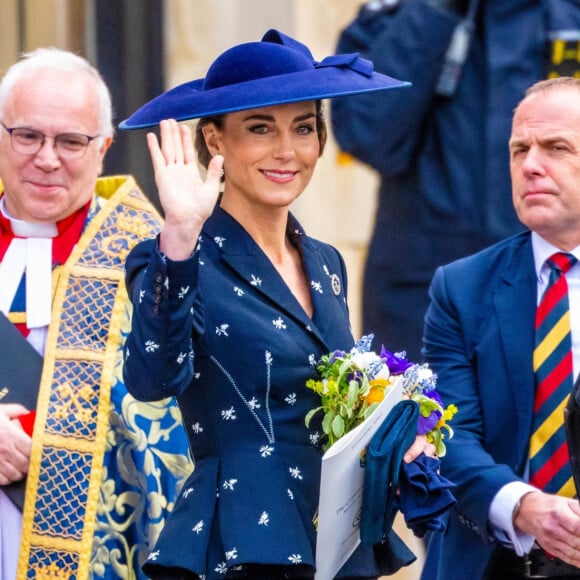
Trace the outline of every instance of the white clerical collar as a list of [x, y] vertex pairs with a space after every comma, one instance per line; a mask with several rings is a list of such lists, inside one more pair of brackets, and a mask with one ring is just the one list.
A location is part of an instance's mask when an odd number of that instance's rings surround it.
[[26, 307], [27, 325], [30, 329], [44, 327], [50, 323], [51, 317], [52, 282], [52, 239], [58, 235], [58, 229], [56, 223], [34, 223], [14, 218], [6, 210], [4, 196], [0, 201], [0, 210], [3, 216], [10, 221], [12, 230], [15, 236], [10, 243], [0, 266], [0, 312], [9, 313], [23, 275], [26, 269]]
[[3, 216], [10, 221], [13, 234], [18, 237], [31, 238], [52, 238], [57, 237], [58, 233], [57, 223], [39, 223], [29, 222], [12, 217], [6, 207], [4, 195], [0, 200], [0, 210]]

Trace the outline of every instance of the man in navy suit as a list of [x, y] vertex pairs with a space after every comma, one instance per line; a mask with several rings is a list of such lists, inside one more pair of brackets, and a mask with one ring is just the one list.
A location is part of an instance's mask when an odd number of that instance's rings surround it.
[[[464, 579], [468, 573], [474, 578], [580, 577], [580, 508], [577, 500], [547, 493], [529, 484], [529, 453], [533, 416], [535, 380], [532, 366], [535, 310], [548, 280], [546, 259], [559, 250], [580, 258], [580, 79], [564, 77], [533, 84], [515, 111], [509, 145], [513, 203], [519, 218], [529, 230], [504, 240], [479, 253], [437, 269], [430, 288], [431, 303], [425, 321], [424, 354], [438, 376], [438, 389], [444, 401], [457, 404], [459, 411], [454, 420], [455, 435], [448, 444], [441, 468], [446, 477], [457, 483], [457, 503], [446, 534], [434, 534], [428, 544], [422, 579]], [[580, 264], [576, 263], [566, 275], [569, 292], [574, 378], [580, 369]]]

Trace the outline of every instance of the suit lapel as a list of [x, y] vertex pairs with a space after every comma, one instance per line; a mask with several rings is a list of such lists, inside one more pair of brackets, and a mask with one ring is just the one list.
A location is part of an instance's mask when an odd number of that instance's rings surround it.
[[527, 241], [513, 252], [510, 262], [508, 263], [494, 299], [507, 371], [506, 377], [497, 376], [498, 381], [506, 380], [510, 386], [517, 415], [518, 425], [516, 432], [520, 434], [519, 449], [527, 449], [531, 419], [533, 413], [534, 381], [532, 362], [534, 339], [534, 320], [537, 288], [530, 237], [528, 235]]

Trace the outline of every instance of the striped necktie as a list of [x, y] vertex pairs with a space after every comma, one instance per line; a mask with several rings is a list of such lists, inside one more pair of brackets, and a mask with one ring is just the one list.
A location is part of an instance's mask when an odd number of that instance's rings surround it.
[[576, 494], [572, 477], [564, 427], [564, 409], [573, 385], [573, 365], [568, 290], [565, 274], [577, 261], [571, 254], [557, 253], [548, 258], [547, 263], [551, 269], [548, 284], [536, 312], [535, 331], [536, 337], [533, 364], [536, 380], [533, 429], [530, 445], [530, 482], [535, 486], [547, 492], [572, 497]]

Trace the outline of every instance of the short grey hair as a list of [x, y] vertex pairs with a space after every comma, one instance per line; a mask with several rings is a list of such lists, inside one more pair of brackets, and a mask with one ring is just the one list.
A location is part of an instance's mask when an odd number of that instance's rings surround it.
[[6, 103], [16, 84], [31, 72], [40, 69], [77, 72], [81, 74], [85, 74], [94, 81], [99, 103], [99, 121], [101, 138], [105, 139], [114, 135], [112, 102], [109, 90], [100, 73], [84, 58], [71, 52], [52, 47], [47, 48], [39, 48], [33, 51], [23, 54], [20, 60], [10, 66], [0, 82], [0, 117], [3, 116]]

